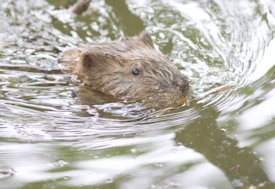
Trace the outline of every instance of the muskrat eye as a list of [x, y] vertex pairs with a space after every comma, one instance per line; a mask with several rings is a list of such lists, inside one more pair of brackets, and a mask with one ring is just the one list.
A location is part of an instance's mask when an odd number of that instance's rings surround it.
[[140, 70], [138, 68], [134, 68], [132, 71], [132, 74], [136, 76], [140, 74]]

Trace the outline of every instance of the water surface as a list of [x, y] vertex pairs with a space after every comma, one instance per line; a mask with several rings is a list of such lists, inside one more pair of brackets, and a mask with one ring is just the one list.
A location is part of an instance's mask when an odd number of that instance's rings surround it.
[[[67, 188], [137, 189], [184, 188], [275, 188], [275, 113], [274, 109], [275, 101], [275, 62], [274, 58], [275, 46], [275, 6], [273, 0], [250, 0], [234, 1], [212, 0], [184, 1], [176, 0], [170, 1], [94, 0], [85, 14], [76, 16], [69, 12], [68, 8], [73, 1], [36, 0], [2, 0], [0, 8], [0, 119], [0, 188], [8, 189]], [[137, 35], [145, 29], [151, 32], [157, 49], [168, 55], [183, 73], [190, 79], [195, 99], [189, 104], [159, 116], [152, 116], [147, 119], [136, 119], [151, 112], [138, 103], [126, 104], [119, 102], [92, 105], [72, 96], [72, 92], [79, 90], [78, 80], [61, 72], [57, 60], [65, 50], [83, 43], [109, 41], [130, 35]], [[214, 88], [224, 85], [233, 86], [230, 90], [216, 93], [201, 99], [202, 94]]]

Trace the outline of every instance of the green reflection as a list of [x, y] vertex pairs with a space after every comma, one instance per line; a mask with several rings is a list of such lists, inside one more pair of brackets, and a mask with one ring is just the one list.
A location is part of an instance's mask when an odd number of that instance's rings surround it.
[[112, 7], [112, 9], [114, 16], [115, 21], [117, 26], [121, 28], [126, 36], [130, 36], [139, 34], [140, 32], [144, 30], [145, 27], [141, 19], [130, 11], [125, 1], [126, 0], [106, 0], [106, 3]]
[[207, 159], [209, 161], [218, 167], [226, 174], [228, 178], [231, 182], [234, 188], [245, 188], [251, 186], [270, 188], [275, 185], [269, 180], [263, 168], [259, 159], [255, 154], [252, 149], [248, 147], [242, 148], [238, 147], [238, 141], [235, 140], [227, 136], [225, 132], [218, 127], [216, 120], [219, 116], [219, 113], [212, 107], [204, 108], [198, 105], [197, 109], [203, 109], [200, 113], [201, 117], [197, 119], [183, 130], [176, 133], [176, 141], [187, 147], [191, 148], [204, 155]]

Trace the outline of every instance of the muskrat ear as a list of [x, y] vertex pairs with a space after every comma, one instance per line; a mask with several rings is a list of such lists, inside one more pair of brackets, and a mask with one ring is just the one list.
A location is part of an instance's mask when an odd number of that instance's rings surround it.
[[90, 52], [85, 52], [81, 54], [80, 61], [82, 65], [82, 67], [87, 69], [90, 68], [95, 67], [97, 65], [97, 61], [98, 61], [96, 57], [97, 56]]
[[154, 44], [152, 39], [150, 33], [146, 31], [144, 31], [139, 35], [139, 39], [146, 45], [150, 47], [154, 48]]

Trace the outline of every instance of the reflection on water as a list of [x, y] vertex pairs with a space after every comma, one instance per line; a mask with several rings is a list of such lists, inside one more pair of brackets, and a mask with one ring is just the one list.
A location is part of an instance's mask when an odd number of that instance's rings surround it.
[[[271, 0], [257, 1], [177, 1], [127, 1], [95, 0], [84, 14], [77, 16], [70, 13], [67, 9], [73, 1], [41, 1], [27, 0], [17, 1], [7, 0], [0, 4], [0, 20], [2, 24], [0, 29], [0, 188], [89, 188], [93, 186], [97, 188], [202, 188], [246, 188], [253, 186], [260, 188], [274, 188], [275, 176], [273, 159], [275, 152], [275, 112], [272, 105], [275, 104], [275, 86], [273, 53], [275, 49], [273, 36], [275, 23], [275, 5]], [[209, 90], [222, 85], [234, 86], [231, 90], [211, 95], [199, 100], [194, 99], [190, 104], [163, 114], [154, 113], [137, 103], [116, 102], [106, 97], [103, 104], [89, 104], [94, 95], [86, 89], [78, 87], [79, 81], [75, 78], [61, 73], [57, 61], [62, 52], [83, 42], [108, 41], [127, 35], [137, 35], [145, 28], [152, 33], [157, 48], [169, 56], [182, 72], [190, 78], [195, 97]], [[73, 97], [75, 92], [85, 94], [82, 99]]]

